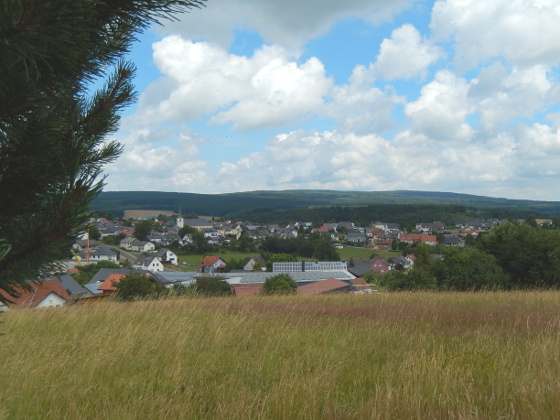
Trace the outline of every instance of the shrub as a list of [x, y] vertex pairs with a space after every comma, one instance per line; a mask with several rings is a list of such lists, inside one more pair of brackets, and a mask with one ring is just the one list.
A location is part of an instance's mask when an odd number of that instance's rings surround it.
[[281, 294], [295, 294], [297, 289], [297, 284], [289, 275], [285, 274], [280, 274], [271, 277], [267, 279], [260, 293], [264, 295]]

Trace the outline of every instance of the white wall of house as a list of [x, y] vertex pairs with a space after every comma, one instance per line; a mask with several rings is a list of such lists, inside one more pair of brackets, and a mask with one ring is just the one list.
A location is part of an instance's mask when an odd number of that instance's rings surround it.
[[61, 306], [65, 304], [66, 300], [55, 293], [50, 293], [35, 307], [39, 308], [43, 308]]

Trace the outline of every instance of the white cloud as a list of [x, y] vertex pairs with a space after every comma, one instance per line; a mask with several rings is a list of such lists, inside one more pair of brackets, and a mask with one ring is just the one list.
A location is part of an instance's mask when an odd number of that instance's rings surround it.
[[[526, 118], [532, 118], [535, 113], [545, 110], [551, 104], [557, 103], [560, 98], [558, 94], [558, 87], [554, 81], [549, 78], [547, 66], [536, 65], [528, 68], [513, 68], [510, 74], [504, 74], [500, 70], [501, 80], [495, 80], [492, 86], [486, 91], [484, 96], [479, 98], [478, 111], [480, 115], [481, 126], [488, 131], [495, 131], [500, 125], [509, 124], [513, 120], [521, 117]], [[473, 89], [476, 95], [480, 95], [481, 88], [477, 86], [479, 82], [475, 81], [473, 85]], [[484, 80], [487, 76], [486, 72], [481, 72], [482, 85], [487, 85], [488, 80]]]
[[469, 84], [466, 80], [458, 77], [451, 72], [443, 69], [437, 73], [434, 80], [422, 87], [420, 97], [416, 101], [408, 103], [405, 107], [405, 113], [411, 121], [412, 126], [415, 130], [435, 139], [446, 140], [468, 140], [472, 135], [472, 129], [466, 121], [467, 116], [475, 110], [468, 96]]
[[421, 35], [413, 25], [405, 24], [392, 32], [390, 39], [384, 39], [381, 44], [379, 53], [374, 68], [385, 80], [406, 79], [417, 77], [424, 78], [428, 68], [444, 55], [442, 49], [422, 39]]
[[306, 119], [309, 113], [319, 111], [323, 104], [323, 98], [327, 93], [332, 83], [325, 75], [325, 70], [321, 62], [315, 58], [311, 58], [300, 67], [294, 62], [287, 62], [281, 58], [271, 60], [252, 75], [245, 94], [241, 96], [233, 107], [218, 114], [212, 121], [217, 124], [233, 123], [233, 127], [244, 129], [261, 126], [280, 125], [288, 121], [297, 122]]
[[324, 67], [318, 59], [312, 57], [300, 66], [284, 48], [276, 46], [263, 46], [251, 57], [228, 54], [223, 48], [204, 42], [194, 42], [170, 35], [154, 45], [154, 60], [165, 77], [147, 89], [140, 99], [138, 115], [135, 119], [139, 124], [158, 123], [163, 121], [180, 122], [192, 121], [220, 110], [211, 120], [217, 124], [232, 123], [235, 128], [248, 128], [283, 124], [289, 121], [304, 119], [309, 112], [315, 111], [322, 106], [324, 96], [331, 87], [332, 81], [326, 77]]
[[435, 39], [440, 41], [451, 39], [456, 43], [455, 62], [461, 69], [468, 69], [495, 57], [502, 57], [515, 64], [531, 66], [536, 64], [553, 65], [560, 63], [560, 6], [557, 0], [494, 0], [490, 1], [474, 0], [437, 0], [433, 8], [431, 26]]
[[336, 121], [338, 131], [345, 132], [353, 132], [357, 134], [363, 134], [375, 132], [379, 133], [391, 129], [395, 128], [396, 124], [392, 115], [396, 106], [405, 102], [403, 97], [398, 96], [392, 89], [382, 90], [378, 87], [372, 86], [373, 82], [372, 72], [362, 66], [356, 66], [348, 84], [334, 87], [329, 95], [331, 100], [325, 108], [325, 115]]
[[[558, 164], [560, 160], [560, 89], [556, 65], [560, 63], [560, 25], [558, 1], [540, 0], [475, 0], [437, 0], [432, 15], [432, 37], [405, 23], [390, 33], [374, 32], [382, 40], [375, 63], [359, 62], [347, 82], [335, 86], [323, 55], [300, 61], [300, 48], [307, 40], [325, 33], [334, 22], [354, 15], [372, 21], [387, 19], [412, 1], [388, 2], [379, 0], [313, 1], [232, 0], [220, 3], [210, 0], [207, 9], [193, 12], [183, 23], [165, 27], [166, 31], [179, 28], [193, 40], [203, 35], [216, 42], [197, 42], [172, 34], [154, 45], [154, 61], [163, 76], [143, 93], [136, 114], [122, 122], [130, 134], [119, 134], [126, 147], [125, 155], [110, 167], [109, 188], [124, 190], [168, 190], [213, 193], [246, 190], [311, 188], [353, 190], [414, 189], [448, 191], [521, 198], [557, 198]], [[225, 48], [234, 29], [256, 30], [274, 45], [261, 45], [251, 56], [234, 55]], [[235, 147], [225, 142], [229, 128], [241, 130]], [[426, 80], [433, 68], [435, 75]]]
[[164, 22], [165, 26], [159, 30], [165, 34], [181, 34], [190, 39], [206, 39], [226, 47], [232, 42], [234, 29], [243, 29], [259, 33], [267, 42], [281, 45], [292, 50], [299, 50], [306, 41], [324, 35], [334, 23], [343, 19], [354, 17], [366, 19], [375, 24], [392, 20], [395, 15], [408, 7], [418, 0], [393, 0], [389, 2], [385, 0], [347, 0], [342, 2], [338, 0], [304, 1], [300, 0], [230, 0], [223, 2], [209, 0], [206, 7], [181, 17], [181, 22], [168, 23]]

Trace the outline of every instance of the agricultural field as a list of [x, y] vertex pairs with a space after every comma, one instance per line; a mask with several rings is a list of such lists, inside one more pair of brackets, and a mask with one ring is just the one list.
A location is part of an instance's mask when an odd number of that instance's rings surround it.
[[383, 258], [387, 259], [401, 254], [401, 251], [388, 251], [386, 247], [380, 247], [380, 249], [372, 250], [374, 249], [359, 247], [348, 246], [337, 250], [341, 258], [341, 260], [346, 261], [350, 260], [351, 258], [358, 259], [370, 259], [373, 254], [377, 255]]
[[0, 380], [0, 419], [43, 418], [135, 419], [140, 418], [187, 419], [454, 419], [560, 419], [560, 292], [502, 292], [498, 293], [380, 293], [369, 295], [347, 295], [234, 298], [182, 298], [124, 303], [107, 302], [48, 309], [17, 310], [0, 314], [0, 338], [3, 374]]

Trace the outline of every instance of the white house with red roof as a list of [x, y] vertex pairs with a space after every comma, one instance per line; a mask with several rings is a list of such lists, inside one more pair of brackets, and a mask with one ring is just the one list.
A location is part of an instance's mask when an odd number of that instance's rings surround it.
[[7, 305], [0, 305], [0, 310], [22, 308], [28, 308], [32, 307], [39, 308], [43, 308], [61, 306], [67, 302], [71, 297], [61, 284], [58, 279], [51, 279], [38, 282], [28, 282], [29, 291], [20, 286], [16, 286], [16, 290], [19, 296], [13, 297], [3, 290], [0, 290], [0, 294], [12, 302], [5, 303]]
[[206, 255], [198, 265], [200, 271], [206, 273], [220, 272], [227, 267], [227, 263], [219, 256], [214, 256]]

